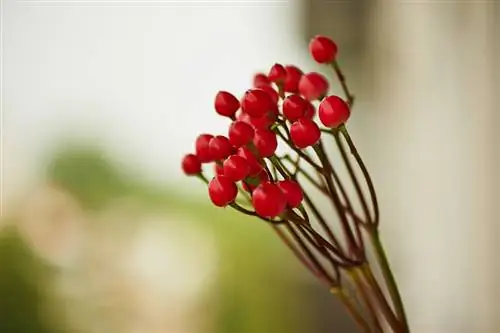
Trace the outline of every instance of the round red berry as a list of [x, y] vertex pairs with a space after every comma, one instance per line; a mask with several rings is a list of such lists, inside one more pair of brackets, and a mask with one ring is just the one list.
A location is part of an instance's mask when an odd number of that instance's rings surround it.
[[245, 146], [241, 146], [238, 150], [236, 154], [242, 157], [246, 160], [249, 167], [249, 175], [252, 176], [257, 174], [261, 171], [262, 167], [262, 166], [259, 160], [255, 154], [255, 153], [250, 150], [251, 149]]
[[249, 124], [243, 121], [235, 121], [230, 125], [228, 133], [229, 141], [234, 147], [238, 148], [247, 144], [253, 140], [254, 135], [254, 131], [253, 127]]
[[229, 139], [223, 136], [218, 135], [212, 138], [209, 143], [209, 150], [211, 157], [215, 160], [220, 160], [224, 159], [230, 155], [233, 151], [233, 147], [230, 142]]
[[197, 137], [197, 138], [195, 142], [195, 151], [198, 158], [202, 163], [213, 161], [213, 159], [210, 153], [209, 147], [209, 143], [213, 137], [213, 135], [207, 134], [202, 134]]
[[223, 165], [224, 175], [236, 182], [244, 179], [249, 173], [249, 166], [245, 158], [237, 155], [232, 155], [225, 160]]
[[214, 163], [214, 171], [215, 175], [224, 175], [224, 170], [222, 165], [218, 163]]
[[304, 114], [305, 117], [311, 119], [315, 117], [316, 113], [316, 109], [314, 105], [309, 101], [305, 101], [307, 102], [307, 105]]
[[249, 90], [245, 93], [241, 103], [241, 107], [243, 111], [252, 117], [261, 117], [265, 115], [270, 111], [276, 108], [276, 106], [273, 101], [268, 92], [258, 88], [254, 88]]
[[260, 170], [256, 175], [248, 177], [243, 182], [243, 189], [249, 192], [251, 192], [258, 186], [262, 183], [270, 180], [270, 178], [266, 170], [265, 170], [262, 166]]
[[337, 46], [334, 41], [329, 38], [325, 36], [318, 35], [312, 39], [309, 45], [309, 50], [311, 54], [315, 61], [322, 64], [325, 63], [330, 63], [335, 60], [338, 50]]
[[328, 82], [324, 76], [316, 72], [312, 72], [302, 76], [299, 82], [299, 93], [303, 96], [308, 100], [315, 100], [323, 98], [327, 94], [329, 86]]
[[341, 98], [337, 96], [329, 96], [322, 101], [319, 107], [319, 117], [322, 123], [327, 127], [331, 128], [335, 128], [339, 126], [347, 121], [350, 115], [350, 109], [347, 103]]
[[275, 104], [278, 103], [279, 99], [279, 95], [277, 91], [272, 87], [269, 85], [264, 85], [259, 88], [261, 89], [268, 93], [272, 100]]
[[243, 112], [238, 115], [238, 120], [250, 124], [255, 130], [260, 129], [269, 129], [270, 126], [275, 123], [276, 117], [276, 113], [272, 112], [266, 113], [268, 114], [260, 117], [251, 117], [247, 114]]
[[238, 100], [235, 96], [228, 92], [224, 91], [219, 91], [216, 95], [214, 104], [216, 112], [221, 115], [231, 118], [235, 116], [236, 111], [240, 108], [240, 104]]
[[307, 107], [309, 102], [304, 99], [298, 95], [289, 95], [284, 101], [282, 107], [283, 111], [283, 115], [290, 121], [295, 121], [304, 116]]
[[292, 124], [290, 128], [290, 132], [291, 140], [297, 148], [305, 148], [311, 146], [315, 144], [319, 141], [321, 134], [320, 130], [318, 126], [315, 122], [310, 119], [306, 118], [302, 118]]
[[303, 76], [303, 72], [297, 67], [292, 65], [287, 65], [286, 67], [285, 65], [286, 75], [283, 89], [287, 92], [296, 93], [298, 92], [298, 88], [299, 82], [302, 76]]
[[268, 75], [269, 80], [278, 84], [283, 82], [286, 78], [286, 70], [283, 65], [279, 64], [274, 64], [271, 68]]
[[209, 196], [214, 205], [221, 207], [227, 206], [229, 204], [234, 201], [237, 195], [238, 191], [236, 184], [231, 180], [227, 177], [223, 175], [218, 175], [211, 180], [208, 186]]
[[201, 171], [201, 163], [197, 156], [193, 154], [186, 154], [182, 160], [182, 166], [183, 172], [187, 175], [196, 175], [200, 173]]
[[287, 204], [290, 208], [294, 208], [299, 207], [303, 199], [303, 192], [301, 187], [296, 181], [289, 179], [279, 181], [277, 185], [278, 185], [284, 194], [287, 200]]
[[253, 143], [258, 152], [260, 157], [268, 157], [272, 156], [275, 152], [277, 148], [278, 143], [276, 134], [270, 130], [264, 129], [260, 129], [255, 132]]
[[260, 88], [263, 86], [267, 86], [271, 85], [271, 81], [269, 79], [265, 74], [261, 73], [254, 74], [253, 85], [256, 88]]
[[282, 191], [277, 185], [270, 182], [264, 182], [257, 187], [252, 193], [252, 203], [254, 207], [257, 214], [263, 217], [272, 218], [278, 216], [285, 210], [287, 202], [285, 195]]

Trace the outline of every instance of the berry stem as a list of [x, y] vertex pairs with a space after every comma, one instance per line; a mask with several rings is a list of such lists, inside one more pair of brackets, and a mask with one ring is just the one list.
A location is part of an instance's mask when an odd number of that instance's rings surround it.
[[343, 289], [336, 287], [330, 288], [330, 292], [338, 297], [347, 310], [349, 314], [363, 332], [369, 333], [371, 332], [370, 328], [368, 324], [365, 320], [360, 314], [352, 302], [349, 297]]
[[378, 226], [380, 217], [379, 211], [379, 207], [376, 192], [370, 175], [362, 159], [355, 146], [353, 141], [350, 136], [345, 125], [340, 126], [340, 130], [346, 141], [350, 149], [351, 153], [355, 158], [356, 161], [362, 172], [368, 187], [372, 202], [374, 213], [373, 225]]
[[354, 95], [352, 95], [347, 85], [346, 79], [337, 61], [336, 60], [331, 63], [333, 69], [337, 76], [342, 87], [343, 91], [346, 96], [348, 104], [352, 108], [355, 99]]

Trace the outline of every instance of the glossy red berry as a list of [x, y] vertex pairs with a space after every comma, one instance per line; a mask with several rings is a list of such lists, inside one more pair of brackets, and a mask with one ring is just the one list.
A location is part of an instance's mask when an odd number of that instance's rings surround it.
[[270, 130], [264, 129], [260, 129], [255, 132], [253, 143], [260, 157], [268, 157], [272, 156], [275, 152], [277, 148], [278, 143], [276, 134]]
[[209, 147], [209, 143], [213, 137], [213, 135], [207, 134], [202, 134], [197, 137], [197, 138], [195, 142], [195, 151], [198, 158], [202, 163], [213, 161], [213, 159], [210, 153]]
[[218, 163], [214, 163], [214, 171], [215, 175], [224, 175], [224, 170], [222, 165]]
[[327, 94], [329, 86], [328, 82], [324, 76], [316, 72], [312, 72], [302, 76], [299, 82], [299, 93], [303, 96], [308, 100], [317, 100], [323, 98]]
[[241, 107], [243, 111], [252, 117], [261, 117], [265, 115], [270, 111], [276, 108], [274, 103], [268, 92], [258, 88], [254, 88], [249, 90], [245, 93], [241, 103]]
[[265, 74], [261, 73], [254, 74], [253, 85], [256, 88], [260, 88], [263, 86], [269, 86], [271, 85], [271, 81], [269, 79]]
[[242, 157], [246, 160], [249, 167], [249, 175], [252, 176], [257, 174], [262, 170], [262, 166], [259, 159], [257, 157], [254, 152], [252, 152], [249, 148], [245, 146], [241, 146], [238, 150], [236, 154]]
[[302, 149], [311, 146], [315, 144], [319, 141], [321, 134], [320, 130], [318, 126], [315, 122], [308, 118], [304, 117], [293, 123], [290, 128], [290, 132], [291, 140], [295, 146]]
[[296, 93], [298, 92], [298, 88], [299, 82], [302, 76], [303, 76], [303, 72], [297, 67], [292, 65], [287, 65], [286, 67], [285, 65], [286, 75], [284, 85], [284, 91], [292, 93]]
[[233, 151], [233, 147], [230, 142], [229, 139], [223, 136], [218, 135], [212, 138], [209, 143], [209, 150], [211, 157], [215, 160], [220, 160], [224, 159], [230, 155]]
[[350, 109], [347, 103], [341, 98], [337, 96], [329, 96], [322, 101], [319, 107], [319, 117], [322, 123], [327, 127], [331, 128], [335, 128], [339, 126], [347, 121], [350, 115]]
[[278, 84], [284, 82], [284, 81], [286, 77], [286, 70], [283, 65], [275, 63], [271, 68], [268, 75], [269, 80]]
[[266, 113], [268, 114], [260, 117], [251, 117], [247, 114], [243, 112], [238, 116], [238, 120], [246, 123], [252, 126], [255, 130], [260, 129], [269, 129], [270, 126], [275, 123], [276, 117], [276, 113], [272, 112]]
[[240, 108], [240, 104], [238, 100], [235, 96], [228, 92], [224, 91], [219, 91], [216, 95], [214, 104], [216, 112], [221, 115], [231, 118], [235, 116], [236, 111]]
[[298, 95], [293, 94], [289, 96], [284, 100], [282, 108], [284, 117], [291, 121], [295, 121], [304, 116], [307, 107], [309, 102], [304, 99]]
[[239, 181], [244, 179], [249, 173], [250, 169], [246, 159], [238, 155], [232, 155], [225, 160], [223, 165], [224, 175], [231, 179], [233, 181]]
[[183, 172], [187, 175], [196, 175], [200, 173], [201, 171], [201, 163], [197, 156], [193, 154], [186, 154], [182, 160], [182, 166]]
[[228, 133], [229, 141], [234, 147], [238, 148], [247, 144], [253, 140], [254, 135], [254, 131], [253, 127], [249, 124], [243, 121], [235, 121], [230, 125]]
[[263, 85], [259, 88], [261, 89], [268, 93], [274, 103], [277, 104], [279, 100], [279, 95], [278, 93], [272, 86], [268, 85]]
[[256, 175], [248, 177], [243, 182], [243, 189], [249, 192], [251, 192], [258, 186], [262, 183], [270, 180], [270, 178], [266, 170], [265, 170], [262, 166], [260, 170]]
[[309, 101], [306, 101], [307, 103], [306, 109], [304, 115], [307, 118], [311, 119], [315, 117], [316, 113], [316, 109], [314, 105]]
[[325, 36], [318, 35], [312, 39], [309, 45], [309, 50], [311, 54], [315, 61], [322, 64], [326, 63], [330, 63], [334, 61], [338, 51], [338, 48], [334, 41], [329, 38]]
[[303, 192], [301, 187], [296, 181], [289, 179], [279, 181], [277, 185], [278, 185], [284, 194], [287, 200], [287, 204], [290, 208], [294, 208], [299, 207], [303, 199]]
[[254, 207], [257, 214], [263, 217], [272, 218], [280, 215], [285, 210], [287, 201], [285, 196], [281, 189], [277, 185], [270, 182], [264, 182], [257, 187], [252, 193], [252, 203]]
[[209, 196], [214, 205], [221, 207], [227, 206], [229, 204], [234, 201], [237, 195], [238, 191], [236, 184], [231, 180], [227, 177], [223, 175], [218, 175], [211, 180], [208, 186]]

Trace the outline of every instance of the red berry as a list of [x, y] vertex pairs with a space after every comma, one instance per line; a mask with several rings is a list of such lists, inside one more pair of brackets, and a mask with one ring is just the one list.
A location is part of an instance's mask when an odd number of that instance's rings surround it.
[[241, 107], [243, 111], [252, 117], [261, 117], [265, 115], [270, 111], [276, 108], [276, 106], [273, 101], [268, 92], [258, 88], [254, 88], [247, 91], [244, 96], [241, 103]]
[[294, 208], [299, 207], [303, 199], [303, 192], [301, 187], [296, 181], [289, 179], [285, 180], [279, 181], [277, 185], [278, 185], [286, 197], [287, 203], [290, 208]]
[[254, 129], [269, 129], [270, 126], [275, 123], [276, 117], [276, 113], [272, 112], [270, 112], [266, 115], [259, 117], [251, 117], [247, 114], [243, 112], [238, 116], [238, 120], [246, 123], [251, 125]]
[[223, 136], [218, 135], [212, 138], [209, 143], [209, 148], [210, 154], [214, 160], [220, 160], [224, 159], [230, 155], [233, 151], [233, 147], [230, 142], [229, 139]]
[[213, 159], [210, 153], [209, 147], [209, 143], [213, 137], [213, 135], [207, 134], [202, 134], [197, 137], [197, 138], [195, 142], [195, 151], [198, 158], [202, 163], [213, 161]]
[[287, 92], [296, 93], [298, 92], [298, 88], [299, 82], [302, 76], [303, 76], [303, 72], [298, 68], [296, 66], [288, 65], [284, 67], [286, 71], [286, 76], [284, 84], [284, 90]]
[[259, 160], [256, 156], [248, 147], [244, 146], [243, 146], [238, 149], [238, 150], [236, 154], [242, 157], [246, 160], [249, 167], [249, 175], [252, 176], [257, 174], [261, 171], [262, 167], [262, 166]]
[[252, 194], [252, 203], [254, 207], [257, 214], [263, 217], [271, 218], [279, 215], [285, 210], [287, 201], [285, 196], [281, 189], [277, 185], [270, 182], [264, 182], [255, 189]]
[[337, 46], [334, 41], [329, 38], [325, 36], [318, 35], [312, 39], [309, 45], [309, 50], [312, 56], [316, 62], [321, 63], [331, 63], [335, 59], [338, 50]]
[[201, 171], [201, 163], [197, 156], [193, 154], [186, 154], [182, 160], [182, 166], [183, 172], [187, 175], [196, 175], [200, 173]]
[[249, 173], [250, 169], [246, 159], [240, 156], [236, 155], [232, 155], [226, 159], [223, 165], [224, 175], [236, 182], [244, 179]]
[[271, 81], [269, 79], [265, 74], [261, 73], [256, 73], [253, 80], [253, 86], [256, 88], [260, 88], [263, 86], [267, 86], [271, 85]]
[[348, 104], [344, 100], [337, 96], [329, 96], [322, 101], [319, 107], [319, 117], [321, 121], [326, 127], [335, 128], [347, 121], [350, 115], [350, 109]]
[[233, 117], [240, 106], [240, 104], [238, 100], [235, 96], [228, 92], [224, 91], [219, 91], [216, 95], [214, 104], [216, 112], [221, 115], [231, 118]]
[[253, 176], [247, 177], [243, 183], [243, 189], [249, 192], [251, 192], [258, 186], [262, 183], [270, 180], [270, 178], [266, 170], [262, 167], [261, 168], [261, 169], [257, 174]]
[[316, 113], [316, 109], [314, 105], [309, 101], [306, 101], [307, 103], [306, 109], [304, 115], [307, 118], [311, 119], [315, 117]]
[[268, 75], [269, 80], [278, 84], [285, 81], [286, 76], [286, 70], [283, 66], [283, 65], [275, 63], [271, 68]]
[[321, 134], [320, 130], [317, 124], [313, 121], [307, 118], [302, 118], [292, 124], [290, 128], [290, 133], [291, 139], [295, 146], [299, 148], [305, 148], [311, 146], [315, 144], [319, 141]]
[[269, 130], [265, 129], [260, 129], [255, 132], [255, 134], [253, 142], [258, 152], [260, 157], [269, 157], [273, 155], [277, 148], [278, 143], [277, 138], [275, 133]]
[[306, 109], [308, 106], [307, 104], [308, 102], [298, 95], [290, 95], [284, 100], [282, 108], [283, 108], [283, 114], [289, 121], [294, 121], [304, 116]]
[[238, 148], [247, 144], [253, 140], [254, 135], [254, 131], [253, 127], [249, 124], [243, 121], [235, 121], [230, 125], [228, 135], [230, 143], [235, 147]]
[[274, 103], [277, 104], [279, 100], [279, 96], [278, 92], [269, 85], [264, 85], [259, 88], [261, 89], [268, 93]]
[[316, 72], [312, 72], [302, 76], [299, 82], [299, 90], [300, 94], [304, 96], [308, 100], [315, 100], [320, 99], [326, 95], [328, 91], [329, 86], [328, 82], [324, 76]]
[[236, 184], [227, 177], [223, 175], [220, 175], [213, 178], [210, 182], [208, 186], [209, 195], [211, 200], [213, 204], [219, 207], [223, 207], [234, 201], [237, 195], [238, 191]]
[[218, 163], [214, 163], [214, 171], [215, 175], [224, 175], [224, 170], [222, 165]]

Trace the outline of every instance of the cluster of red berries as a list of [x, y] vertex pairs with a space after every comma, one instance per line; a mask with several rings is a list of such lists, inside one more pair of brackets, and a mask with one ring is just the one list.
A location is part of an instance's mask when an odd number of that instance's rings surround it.
[[[215, 177], [209, 182], [208, 189], [211, 201], [217, 206], [224, 207], [234, 202], [239, 192], [237, 183], [241, 182], [243, 189], [251, 194], [252, 204], [257, 214], [263, 217], [270, 218], [278, 216], [288, 208], [300, 207], [304, 195], [299, 184], [292, 179], [272, 180], [267, 168], [265, 160], [273, 156], [278, 146], [277, 131], [278, 126], [286, 126], [289, 134], [289, 144], [300, 150], [318, 144], [322, 132], [315, 120], [316, 112], [314, 101], [320, 101], [318, 112], [319, 119], [323, 125], [329, 128], [336, 128], [344, 123], [350, 115], [349, 105], [338, 96], [327, 96], [329, 85], [325, 77], [317, 72], [305, 73], [295, 66], [274, 64], [268, 74], [259, 73], [255, 75], [252, 88], [246, 91], [240, 100], [227, 91], [220, 91], [216, 94], [214, 106], [217, 113], [232, 120], [227, 136], [206, 134], [199, 135], [195, 142], [195, 154], [187, 154], [182, 161], [183, 171], [188, 175], [201, 175], [203, 163], [215, 163]], [[319, 63], [333, 63], [337, 53], [337, 45], [330, 39], [323, 36], [317, 36], [310, 42], [310, 54]]]

